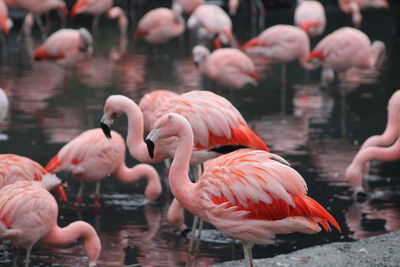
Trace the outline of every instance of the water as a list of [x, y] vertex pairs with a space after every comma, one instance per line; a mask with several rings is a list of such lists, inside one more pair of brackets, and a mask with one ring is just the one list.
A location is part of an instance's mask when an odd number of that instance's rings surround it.
[[[358, 239], [400, 229], [400, 182], [398, 162], [374, 165], [368, 179], [371, 192], [368, 201], [360, 203], [352, 201], [351, 191], [344, 180], [343, 173], [361, 144], [369, 135], [382, 133], [386, 122], [386, 104], [392, 93], [399, 88], [400, 42], [395, 28], [398, 24], [394, 12], [365, 11], [363, 29], [373, 39], [380, 39], [387, 44], [388, 58], [381, 72], [348, 77], [345, 86], [338, 81], [325, 90], [319, 87], [319, 71], [307, 72], [296, 62], [287, 65], [287, 90], [284, 95], [280, 87], [280, 66], [270, 66], [262, 73], [263, 79], [258, 87], [233, 92], [202, 79], [191, 59], [191, 48], [193, 43], [188, 34], [162, 47], [155, 48], [131, 39], [119, 39], [115, 24], [102, 20], [101, 30], [95, 38], [95, 54], [92, 60], [67, 68], [48, 62], [33, 63], [29, 55], [41, 41], [38, 32], [34, 32], [33, 38], [20, 39], [15, 30], [7, 39], [7, 47], [2, 47], [0, 85], [8, 94], [11, 105], [9, 120], [0, 127], [10, 139], [0, 142], [1, 152], [27, 156], [45, 165], [64, 144], [83, 131], [98, 126], [105, 98], [111, 94], [124, 94], [137, 101], [146, 93], [158, 89], [167, 89], [181, 93], [190, 90], [207, 88], [229, 98], [259, 135], [263, 138], [274, 152], [283, 156], [301, 173], [308, 183], [310, 196], [326, 207], [339, 222], [343, 232], [322, 232], [316, 235], [294, 234], [278, 236], [276, 243], [270, 246], [255, 246], [254, 258], [268, 257], [319, 244]], [[183, 266], [187, 258], [188, 240], [169, 227], [165, 219], [167, 206], [172, 197], [167, 191], [153, 204], [144, 204], [143, 190], [146, 182], [124, 185], [108, 176], [102, 184], [102, 208], [96, 212], [93, 206], [94, 185], [85, 186], [84, 206], [79, 208], [73, 204], [79, 184], [67, 174], [59, 174], [68, 180], [69, 203], [60, 203], [59, 225], [64, 226], [75, 220], [84, 220], [94, 225], [101, 238], [103, 249], [98, 266], [118, 266], [139, 264], [143, 266]], [[243, 258], [240, 244], [207, 225], [196, 266]], [[86, 258], [81, 241], [61, 248], [36, 245], [32, 253], [33, 266], [85, 266]], [[328, 6], [328, 31], [350, 24], [350, 17], [341, 14], [335, 6]], [[267, 24], [291, 23], [292, 11], [286, 7], [268, 11]], [[243, 16], [234, 20], [238, 40], [242, 42], [251, 37], [250, 22]], [[0, 266], [9, 266], [17, 255], [6, 242], [0, 248]], [[113, 128], [126, 136], [126, 119], [119, 119]], [[186, 223], [191, 226], [192, 217], [187, 214]], [[128, 165], [137, 164], [128, 155]], [[84, 19], [83, 24], [89, 27], [90, 21]], [[141, 15], [149, 6], [136, 13]], [[77, 26], [73, 21], [68, 26]], [[162, 173], [162, 164], [157, 167]]]

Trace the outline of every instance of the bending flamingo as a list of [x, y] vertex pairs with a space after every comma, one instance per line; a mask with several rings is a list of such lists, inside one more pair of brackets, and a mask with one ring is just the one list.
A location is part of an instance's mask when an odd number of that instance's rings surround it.
[[135, 36], [144, 38], [143, 39], [147, 42], [151, 44], [159, 44], [166, 43], [173, 38], [180, 36], [184, 32], [185, 28], [185, 24], [184, 20], [182, 16], [182, 7], [178, 4], [174, 4], [172, 9], [164, 8], [158, 8], [151, 10], [144, 15], [140, 20], [138, 24], [137, 28], [135, 32]]
[[82, 221], [76, 221], [62, 228], [57, 225], [58, 207], [54, 197], [46, 190], [38, 186], [28, 182], [18, 182], [6, 186], [0, 189], [0, 240], [7, 239], [11, 240], [14, 245], [18, 247], [22, 247], [27, 250], [25, 267], [28, 267], [30, 254], [32, 248], [35, 243], [39, 242], [50, 245], [66, 245], [71, 243], [80, 238], [83, 238], [90, 267], [95, 267], [101, 250], [101, 245], [99, 237], [93, 227], [87, 223]]
[[338, 3], [340, 8], [343, 12], [349, 14], [350, 12], [352, 16], [352, 20], [353, 24], [357, 27], [360, 27], [362, 20], [361, 9], [374, 8], [378, 8], [376, 9], [383, 8], [388, 9], [389, 5], [387, 0], [338, 0]]
[[187, 175], [194, 141], [193, 132], [189, 122], [183, 117], [177, 114], [169, 113], [160, 118], [154, 125], [146, 140], [149, 145], [149, 154], [153, 156], [153, 151], [159, 140], [164, 138], [177, 137], [179, 141], [170, 170], [169, 179], [171, 190], [175, 197], [187, 210], [213, 225], [220, 230], [243, 242], [246, 266], [253, 266], [251, 252], [253, 244], [266, 244], [271, 243], [276, 234], [283, 234], [297, 232], [312, 234], [320, 231], [322, 226], [325, 230], [331, 231], [329, 223], [340, 231], [340, 227], [334, 218], [319, 204], [314, 200], [306, 196], [307, 188], [305, 181], [283, 158], [273, 154], [258, 150], [241, 149], [206, 162], [204, 172], [197, 183], [192, 183]]
[[311, 37], [315, 37], [320, 35], [324, 32], [326, 23], [326, 19], [325, 12], [323, 5], [319, 2], [314, 0], [301, 0], [297, 6], [295, 10], [294, 21], [296, 26], [301, 28]]
[[359, 151], [355, 156], [351, 163], [347, 168], [345, 174], [346, 179], [355, 187], [355, 192], [357, 193], [363, 191], [362, 184], [363, 186], [363, 176], [369, 172], [369, 163], [371, 160], [392, 161], [399, 160], [400, 158], [399, 118], [400, 110], [400, 90], [397, 90], [392, 96], [388, 104], [388, 119], [385, 131], [382, 135], [376, 135], [369, 138], [364, 142]]
[[251, 59], [245, 54], [239, 50], [234, 48], [225, 48], [217, 49], [212, 53], [204, 46], [198, 45], [193, 48], [192, 52], [194, 61], [199, 67], [201, 72], [210, 79], [214, 80], [218, 83], [224, 86], [236, 89], [239, 89], [247, 85], [257, 86], [260, 79], [255, 69], [255, 66]]
[[77, 197], [77, 203], [81, 205], [83, 186], [84, 182], [96, 182], [95, 204], [98, 208], [100, 204], [100, 181], [107, 176], [111, 174], [120, 181], [128, 183], [136, 181], [143, 177], [148, 178], [148, 183], [144, 193], [147, 199], [154, 200], [158, 198], [162, 191], [159, 176], [157, 172], [152, 166], [145, 164], [139, 164], [129, 169], [125, 164], [125, 158], [126, 146], [124, 140], [121, 135], [114, 131], [112, 133], [114, 138], [110, 140], [106, 139], [101, 129], [92, 129], [84, 132], [72, 140], [62, 148], [54, 158], [47, 164], [46, 168], [49, 172], [64, 171], [70, 171], [74, 177], [81, 181], [81, 185]]
[[80, 28], [79, 30], [69, 29], [63, 29], [59, 30], [51, 35], [43, 44], [36, 49], [33, 55], [33, 60], [38, 60], [49, 59], [54, 60], [58, 63], [63, 64], [69, 64], [74, 63], [83, 59], [89, 56], [93, 53], [93, 39], [90, 33], [84, 28]]
[[331, 69], [338, 72], [344, 72], [353, 67], [366, 69], [375, 67], [379, 63], [381, 58], [385, 52], [385, 45], [380, 41], [374, 41], [372, 44], [366, 34], [356, 29], [348, 27], [343, 27], [326, 36], [322, 39], [308, 56], [308, 60], [322, 65], [324, 69]]
[[222, 44], [227, 45], [233, 46], [235, 42], [232, 32], [232, 21], [223, 9], [216, 5], [210, 4], [203, 4], [196, 9], [192, 14], [188, 20], [187, 25], [190, 30], [195, 30], [199, 39], [203, 41], [206, 40], [212, 40], [214, 44], [215, 48], [221, 48]]
[[13, 154], [0, 154], [0, 189], [10, 184], [15, 183], [21, 181], [28, 181], [38, 185], [45, 189], [50, 190], [54, 188], [61, 198], [65, 201], [67, 201], [67, 197], [63, 188], [63, 182], [55, 175], [50, 173], [39, 164], [29, 158]]
[[128, 20], [126, 16], [124, 11], [119, 7], [113, 7], [113, 0], [78, 0], [72, 8], [70, 13], [71, 17], [73, 17], [79, 14], [90, 14], [94, 15], [93, 23], [92, 26], [93, 30], [97, 30], [100, 17], [102, 14], [106, 14], [110, 19], [114, 19], [118, 18], [118, 24], [120, 31], [122, 35], [126, 35], [128, 26]]

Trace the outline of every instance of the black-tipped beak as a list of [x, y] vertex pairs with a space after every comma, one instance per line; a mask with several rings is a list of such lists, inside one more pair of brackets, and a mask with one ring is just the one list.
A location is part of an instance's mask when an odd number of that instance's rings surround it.
[[109, 139], [113, 138], [111, 136], [111, 131], [107, 124], [104, 123], [102, 121], [100, 125], [102, 129], [105, 136]]
[[155, 147], [154, 142], [149, 139], [146, 139], [146, 142], [150, 158], [153, 159], [154, 157], [154, 149]]

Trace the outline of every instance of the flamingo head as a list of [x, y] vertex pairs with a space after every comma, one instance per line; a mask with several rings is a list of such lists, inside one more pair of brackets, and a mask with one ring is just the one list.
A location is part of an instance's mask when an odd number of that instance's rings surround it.
[[316, 28], [321, 24], [317, 21], [304, 21], [299, 24], [299, 27], [305, 31], [305, 32], [311, 36], [314, 36], [315, 34], [315, 32]]
[[248, 41], [240, 47], [240, 50], [244, 51], [249, 48], [254, 47], [266, 46], [265, 44], [261, 43], [257, 37], [253, 38]]
[[148, 134], [146, 138], [146, 142], [150, 158], [154, 158], [154, 154], [155, 146], [158, 140], [168, 138], [182, 134], [184, 128], [188, 128], [191, 129], [189, 122], [182, 116], [178, 114], [174, 113], [168, 113], [163, 116], [156, 121], [154, 125], [153, 130]]
[[380, 8], [389, 9], [389, 4], [387, 0], [372, 0], [374, 1], [370, 1], [370, 6], [374, 8]]
[[174, 2], [172, 6], [172, 8], [171, 8], [174, 13], [174, 18], [177, 23], [181, 22], [183, 20], [182, 15], [183, 11], [183, 7], [179, 4], [178, 3]]
[[74, 5], [71, 10], [70, 15], [72, 17], [74, 17], [79, 14], [83, 12], [85, 6], [89, 5], [89, 0], [78, 0]]
[[84, 52], [88, 52], [91, 54], [93, 50], [93, 38], [89, 31], [88, 30], [84, 28], [80, 28], [79, 31], [79, 35], [82, 42], [82, 46], [80, 48], [81, 51]]
[[229, 0], [228, 6], [229, 8], [229, 14], [232, 16], [236, 15], [239, 4], [239, 0]]
[[201, 45], [198, 45], [194, 47], [192, 51], [192, 54], [195, 65], [198, 66], [207, 59], [207, 58], [210, 54], [210, 52], [206, 47]]
[[108, 98], [104, 106], [103, 115], [101, 119], [100, 127], [102, 128], [103, 132], [107, 138], [111, 139], [112, 138], [111, 133], [111, 127], [113, 124], [115, 119], [116, 119], [121, 116], [124, 112], [123, 111], [123, 105], [121, 105], [121, 101], [123, 101], [127, 97], [119, 95], [113, 95], [109, 97]]
[[325, 58], [324, 54], [322, 52], [318, 51], [312, 51], [307, 57], [307, 62], [309, 62], [316, 65], [320, 65], [321, 63]]
[[7, 34], [9, 33], [9, 29], [11, 28], [9, 25], [9, 21], [8, 17], [4, 14], [0, 14], [0, 30], [1, 30], [5, 33], [3, 34]]

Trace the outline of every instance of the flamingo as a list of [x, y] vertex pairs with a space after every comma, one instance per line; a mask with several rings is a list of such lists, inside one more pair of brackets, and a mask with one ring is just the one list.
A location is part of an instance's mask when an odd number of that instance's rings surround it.
[[[254, 15], [258, 13], [259, 14], [258, 25], [259, 28], [262, 29], [265, 27], [265, 15], [266, 13], [262, 0], [251, 0], [251, 6], [252, 22], [254, 26], [255, 24], [255, 19]], [[228, 4], [229, 12], [230, 16], [235, 16], [241, 0], [229, 0]]]
[[40, 29], [42, 34], [43, 40], [45, 36], [44, 34], [46, 31], [42, 21], [39, 16], [39, 15], [51, 10], [56, 9], [62, 11], [66, 15], [68, 14], [68, 10], [65, 2], [61, 0], [44, 0], [40, 1], [32, 0], [17, 0], [9, 1], [11, 5], [24, 10], [28, 13], [27, 17], [27, 21], [24, 21], [24, 25], [23, 28], [26, 33], [29, 33], [31, 28], [33, 24], [33, 16]]
[[0, 0], [0, 29], [4, 34], [8, 34], [10, 29], [12, 26], [12, 22], [8, 15], [8, 9], [6, 3], [2, 0]]
[[359, 151], [355, 156], [350, 164], [347, 168], [345, 174], [346, 179], [354, 186], [356, 193], [364, 191], [362, 187], [363, 183], [362, 178], [369, 170], [369, 161], [373, 160], [390, 161], [394, 161], [400, 159], [399, 117], [400, 111], [400, 90], [397, 90], [390, 99], [388, 105], [388, 119], [385, 131], [382, 135], [376, 135], [369, 138], [364, 142]]
[[85, 248], [89, 262], [89, 267], [95, 267], [101, 250], [101, 245], [99, 237], [93, 227], [87, 223], [82, 221], [76, 221], [62, 228], [57, 225], [58, 207], [54, 197], [46, 190], [29, 182], [21, 181], [6, 186], [0, 189], [0, 240], [7, 239], [11, 240], [14, 245], [18, 247], [22, 247], [27, 250], [25, 267], [29, 267], [29, 259], [31, 250], [34, 244], [38, 242], [51, 245], [66, 245], [71, 243], [80, 238], [84, 238]]
[[216, 5], [210, 4], [204, 4], [200, 6], [192, 13], [187, 22], [187, 27], [191, 30], [197, 30], [197, 35], [200, 40], [213, 40], [215, 48], [221, 48], [222, 44], [226, 45], [228, 44], [233, 45], [235, 42], [232, 32], [232, 21], [223, 9]]
[[81, 60], [93, 53], [93, 39], [91, 34], [84, 28], [80, 28], [79, 30], [69, 29], [63, 29], [59, 30], [51, 35], [43, 44], [36, 49], [33, 55], [33, 59], [39, 61], [37, 60], [49, 59], [54, 60], [58, 63], [63, 64], [71, 64]]
[[135, 34], [136, 37], [142, 37], [146, 41], [151, 44], [161, 44], [166, 43], [171, 40], [171, 39], [181, 35], [185, 29], [185, 24], [184, 20], [182, 16], [182, 7], [178, 4], [174, 4], [172, 9], [164, 8], [158, 8], [151, 10], [144, 15], [140, 20], [136, 29]]
[[7, 117], [9, 106], [9, 102], [7, 96], [2, 88], [0, 88], [0, 123], [2, 123], [5, 119]]
[[145, 176], [149, 180], [144, 194], [148, 200], [154, 200], [158, 198], [162, 191], [159, 176], [156, 170], [151, 166], [147, 164], [139, 164], [129, 169], [125, 164], [125, 154], [126, 146], [124, 140], [121, 135], [114, 131], [112, 133], [115, 138], [109, 140], [105, 138], [101, 129], [97, 128], [88, 130], [76, 137], [60, 149], [56, 156], [51, 159], [45, 168], [51, 173], [59, 171], [68, 171], [72, 173], [75, 178], [79, 179], [81, 183], [76, 200], [79, 205], [82, 204], [82, 194], [84, 182], [92, 182], [96, 181], [96, 192], [94, 198], [96, 207], [100, 207], [100, 180], [111, 174], [119, 180], [126, 183], [134, 182]]
[[322, 39], [308, 56], [308, 60], [316, 62], [318, 64], [322, 64], [324, 69], [332, 70], [343, 73], [353, 67], [365, 69], [369, 69], [377, 66], [380, 62], [382, 57], [385, 52], [385, 46], [383, 42], [379, 41], [374, 41], [372, 44], [366, 34], [356, 29], [348, 27], [343, 27], [326, 36]]
[[201, 72], [209, 78], [217, 82], [222, 85], [235, 89], [239, 89], [247, 85], [257, 86], [260, 79], [255, 69], [255, 66], [251, 59], [245, 54], [239, 50], [234, 48], [225, 48], [217, 49], [212, 53], [204, 46], [198, 45], [193, 48], [192, 52], [194, 61], [199, 67]]
[[204, 0], [174, 0], [173, 2], [178, 4], [181, 5], [184, 13], [189, 15], [193, 13], [197, 7], [203, 4], [204, 2]]
[[378, 8], [376, 9], [383, 8], [388, 9], [389, 5], [387, 0], [338, 0], [338, 3], [340, 8], [343, 12], [348, 14], [351, 13], [352, 17], [352, 21], [355, 26], [359, 28], [361, 24], [362, 20], [361, 9], [374, 8]]
[[311, 37], [315, 37], [320, 35], [324, 32], [326, 23], [326, 19], [325, 12], [323, 5], [319, 2], [314, 0], [300, 0], [295, 10], [294, 21], [296, 26], [300, 27]]
[[[176, 112], [186, 117], [192, 124], [195, 137], [194, 146], [194, 150], [191, 159], [191, 164], [199, 164], [209, 159], [234, 150], [241, 147], [245, 147], [259, 149], [268, 151], [267, 147], [264, 143], [247, 125], [244, 119], [239, 112], [228, 100], [209, 91], [198, 91], [194, 90], [169, 99], [154, 112], [151, 125], [153, 125], [154, 121], [166, 113], [171, 112]], [[154, 157], [149, 157], [147, 150], [147, 146], [143, 139], [143, 116], [141, 110], [135, 102], [125, 96], [119, 95], [111, 95], [106, 101], [104, 108], [104, 114], [101, 120], [101, 126], [106, 136], [111, 139], [110, 128], [116, 119], [123, 114], [128, 115], [128, 128], [127, 145], [131, 156], [142, 162], [157, 162], [172, 157], [174, 151], [176, 146], [176, 139], [172, 138], [163, 140], [155, 151]]]
[[76, 15], [85, 13], [94, 15], [93, 23], [92, 26], [93, 30], [97, 30], [100, 17], [102, 14], [106, 14], [110, 19], [114, 19], [118, 18], [118, 24], [120, 31], [121, 35], [126, 35], [128, 26], [128, 20], [126, 16], [124, 11], [119, 7], [113, 7], [113, 0], [78, 0], [72, 8], [70, 13], [71, 17], [75, 17]]
[[170, 188], [174, 196], [188, 211], [213, 225], [230, 236], [243, 242], [246, 266], [253, 266], [251, 252], [253, 244], [265, 244], [272, 243], [276, 233], [283, 234], [297, 232], [312, 234], [321, 231], [321, 226], [328, 231], [332, 230], [329, 223], [340, 231], [340, 227], [336, 221], [319, 203], [307, 196], [307, 186], [302, 176], [289, 166], [288, 162], [279, 156], [260, 150], [240, 149], [206, 162], [204, 172], [197, 183], [192, 183], [187, 175], [194, 141], [193, 131], [190, 124], [183, 116], [173, 113], [167, 113], [156, 121], [152, 130], [146, 138], [150, 155], [154, 155], [154, 149], [160, 139], [174, 137], [179, 139], [169, 175]]
[[138, 106], [142, 112], [143, 116], [144, 126], [144, 130], [148, 133], [151, 129], [151, 125], [152, 117], [157, 108], [162, 105], [165, 101], [167, 101], [173, 97], [179, 96], [178, 95], [178, 94], [174, 92], [166, 90], [155, 90], [151, 92], [144, 95], [139, 102]]
[[48, 190], [55, 189], [61, 198], [65, 201], [67, 201], [67, 197], [63, 188], [63, 182], [55, 175], [50, 173], [45, 169], [38, 163], [26, 157], [21, 156], [13, 154], [0, 154], [0, 189], [10, 184], [15, 183], [21, 181], [28, 181], [36, 184]]

